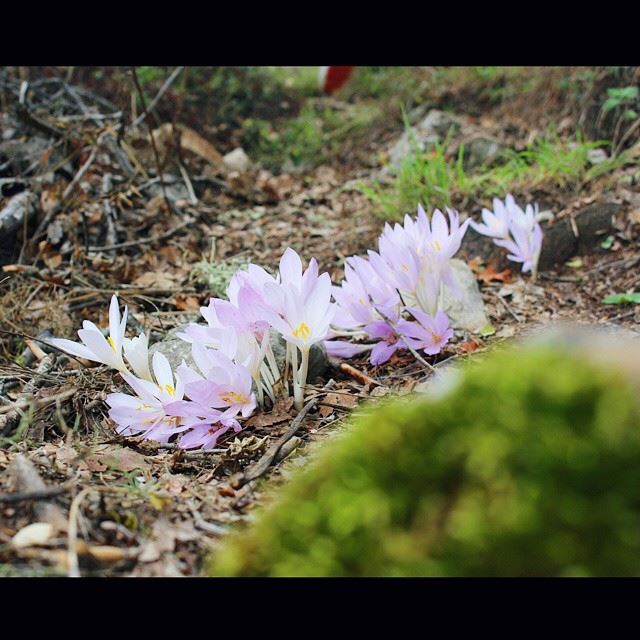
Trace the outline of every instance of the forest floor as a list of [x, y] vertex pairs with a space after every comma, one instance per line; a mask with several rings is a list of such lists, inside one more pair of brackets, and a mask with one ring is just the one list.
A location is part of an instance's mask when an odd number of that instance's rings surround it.
[[[247, 420], [243, 432], [223, 438], [214, 451], [188, 451], [116, 434], [103, 399], [120, 386], [106, 367], [92, 367], [47, 348], [40, 340], [52, 335], [73, 339], [84, 319], [106, 327], [109, 298], [114, 291], [129, 309], [130, 325], [159, 341], [173, 328], [198, 319], [198, 308], [222, 288], [235, 269], [251, 261], [273, 271], [288, 245], [341, 282], [345, 257], [374, 249], [390, 204], [410, 196], [412, 186], [389, 177], [383, 170], [404, 126], [392, 92], [383, 87], [377, 95], [360, 95], [353, 89], [338, 98], [303, 96], [299, 103], [278, 95], [282, 112], [269, 133], [260, 130], [271, 114], [229, 117], [229, 124], [212, 123], [198, 101], [188, 102], [170, 88], [158, 101], [153, 149], [146, 128], [129, 124], [136, 118], [121, 105], [113, 78], [32, 70], [26, 99], [18, 71], [4, 69], [0, 121], [0, 211], [22, 195], [28, 215], [13, 236], [0, 239], [0, 575], [200, 576], [204, 560], [235, 524], [248, 519], [297, 468], [307, 463], [311, 444], [340, 433], [345, 419], [361, 403], [393, 394], [406, 395], [432, 374], [407, 351], [398, 352], [385, 364], [374, 368], [365, 355], [331, 366], [325, 375], [308, 385], [307, 396], [319, 401], [259, 479], [242, 482], [291, 426], [296, 414], [288, 400]], [[550, 262], [536, 280], [471, 244], [460, 252], [476, 274], [491, 327], [484, 336], [460, 330], [432, 364], [462, 360], [532, 328], [563, 319], [637, 331], [640, 305], [603, 304], [604, 297], [640, 289], [640, 147], [634, 132], [624, 139], [625, 124], [613, 119], [604, 133], [619, 144], [624, 157], [597, 176], [595, 148], [614, 160], [613, 143], [585, 147], [585, 166], [547, 169], [533, 181], [529, 174], [506, 185], [518, 201], [537, 201], [555, 225], [575, 218], [589, 206], [615, 205], [601, 235]], [[580, 82], [582, 71], [548, 72], [522, 94], [506, 91], [514, 78], [490, 77], [408, 80], [406, 92], [422, 96], [407, 112], [413, 125], [435, 108], [457, 115], [463, 123], [458, 135], [442, 153], [453, 162], [469, 131], [498, 141], [502, 149], [525, 150], [553, 124], [557, 144], [575, 151], [583, 142], [574, 132], [590, 122], [607, 120], [592, 103], [617, 81], [596, 73], [574, 96], [561, 81]], [[450, 204], [475, 218], [496, 193], [457, 178], [438, 205]], [[242, 142], [252, 163], [221, 160]], [[164, 83], [150, 78], [145, 88], [149, 103]], [[312, 111], [318, 119], [313, 129], [295, 129]], [[304, 154], [306, 146], [318, 151], [315, 162]], [[252, 146], [246, 131], [260, 131]], [[159, 164], [163, 167], [164, 184], [157, 178]]]

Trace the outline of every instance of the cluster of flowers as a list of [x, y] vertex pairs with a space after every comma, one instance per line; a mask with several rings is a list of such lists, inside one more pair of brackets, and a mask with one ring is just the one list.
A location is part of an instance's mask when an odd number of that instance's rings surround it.
[[[63, 339], [50, 339], [52, 345], [70, 354], [108, 365], [118, 371], [135, 394], [113, 393], [107, 396], [110, 417], [116, 424], [118, 433], [125, 435], [139, 434], [162, 443], [179, 433], [178, 445], [183, 448], [213, 448], [221, 435], [230, 430], [241, 431], [238, 415], [247, 418], [267, 395], [273, 402], [280, 387], [288, 392], [287, 372], [291, 371], [295, 404], [301, 409], [311, 346], [327, 337], [336, 306], [331, 301], [331, 282], [328, 273], [319, 275], [317, 262], [313, 258], [303, 273], [301, 258], [290, 248], [281, 257], [279, 274], [274, 278], [259, 266], [252, 265], [234, 275], [227, 289], [228, 300], [212, 298], [208, 306], [200, 309], [208, 325], [190, 324], [180, 336], [192, 344], [192, 353], [197, 371], [182, 362], [174, 373], [166, 357], [157, 350], [149, 363], [148, 337], [143, 333], [132, 340], [125, 337], [127, 308], [121, 319], [117, 297], [112, 296], [109, 314], [109, 334], [106, 338], [95, 324], [85, 321], [79, 335], [81, 343]], [[280, 372], [271, 344], [271, 328], [281, 334], [287, 343], [284, 376]]]
[[461, 294], [452, 269], [451, 260], [458, 251], [470, 220], [460, 224], [458, 212], [447, 209], [448, 219], [440, 210], [435, 210], [430, 221], [422, 207], [418, 206], [417, 217], [405, 216], [404, 224], [386, 225], [378, 241], [379, 252], [368, 250], [368, 258], [353, 256], [347, 259], [345, 267], [345, 279], [340, 286], [334, 286], [333, 295], [337, 303], [337, 309], [334, 317], [332, 337], [361, 337], [378, 340], [375, 345], [357, 344], [333, 339], [325, 342], [329, 355], [348, 357], [370, 349], [370, 362], [375, 365], [385, 363], [397, 349], [409, 347], [435, 356], [454, 335], [447, 316], [442, 309], [443, 287], [448, 287], [459, 300]]
[[508, 194], [503, 202], [495, 197], [493, 202], [494, 210], [482, 209], [483, 225], [472, 221], [471, 225], [478, 233], [493, 238], [495, 244], [506, 249], [510, 252], [507, 257], [513, 261], [522, 263], [522, 273], [531, 271], [534, 279], [537, 273], [537, 266], [542, 245], [543, 233], [538, 220], [539, 216], [538, 205], [527, 204], [524, 211], [516, 203], [512, 195]]
[[[421, 205], [415, 218], [406, 215], [403, 225], [386, 225], [378, 243], [378, 251], [368, 251], [368, 257], [352, 256], [346, 260], [344, 282], [333, 287], [328, 273], [319, 274], [317, 261], [312, 258], [304, 272], [300, 256], [290, 248], [283, 252], [276, 277], [254, 264], [234, 274], [226, 291], [228, 300], [213, 298], [200, 311], [207, 325], [192, 323], [178, 336], [190, 343], [196, 370], [183, 362], [173, 371], [167, 358], [158, 350], [150, 360], [148, 337], [143, 333], [132, 339], [126, 338], [127, 307], [121, 318], [117, 296], [111, 298], [108, 336], [88, 320], [78, 332], [81, 343], [63, 339], [50, 339], [52, 345], [70, 354], [110, 366], [120, 372], [134, 394], [112, 393], [106, 397], [118, 434], [142, 436], [164, 443], [177, 434], [180, 448], [213, 448], [221, 434], [242, 429], [238, 417], [247, 418], [268, 398], [275, 404], [278, 393], [289, 394], [289, 376], [296, 408], [302, 409], [311, 346], [323, 341], [330, 356], [349, 357], [370, 350], [370, 360], [375, 366], [386, 362], [397, 349], [421, 350], [428, 355], [437, 355], [454, 334], [442, 305], [445, 285], [460, 300], [461, 296], [450, 261], [459, 249], [469, 224], [511, 251], [509, 258], [523, 262], [523, 271], [536, 268], [542, 236], [534, 208], [520, 209], [509, 195], [505, 203], [494, 201], [495, 212], [483, 211], [484, 226], [467, 221], [460, 225], [458, 213], [447, 208], [447, 217], [436, 209], [430, 220]], [[278, 333], [286, 343], [284, 371], [280, 370], [271, 342]], [[339, 338], [372, 339], [376, 343], [348, 342]]]

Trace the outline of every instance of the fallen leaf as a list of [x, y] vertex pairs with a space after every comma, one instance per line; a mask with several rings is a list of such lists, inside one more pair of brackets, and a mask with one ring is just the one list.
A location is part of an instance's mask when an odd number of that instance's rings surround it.
[[199, 299], [195, 296], [188, 296], [179, 294], [175, 296], [175, 305], [176, 309], [184, 311], [187, 310], [191, 310], [198, 311], [200, 307]]
[[248, 427], [258, 428], [270, 426], [291, 420], [291, 417], [289, 413], [278, 413], [271, 412], [254, 415], [245, 422]]
[[131, 449], [124, 447], [106, 445], [98, 451], [93, 456], [96, 461], [105, 465], [109, 468], [124, 472], [132, 471], [136, 469], [143, 471], [149, 470], [150, 465], [146, 460], [145, 456]]
[[134, 285], [142, 287], [165, 289], [173, 289], [176, 285], [175, 279], [172, 275], [165, 272], [157, 271], [149, 271], [136, 278], [133, 282]]
[[487, 284], [494, 281], [499, 281], [505, 283], [510, 283], [513, 277], [511, 269], [505, 269], [500, 272], [495, 271], [493, 265], [488, 265], [485, 269], [476, 275], [477, 279]]
[[459, 348], [466, 352], [472, 352], [476, 350], [482, 346], [478, 343], [472, 340], [472, 341], [465, 342], [459, 345]]

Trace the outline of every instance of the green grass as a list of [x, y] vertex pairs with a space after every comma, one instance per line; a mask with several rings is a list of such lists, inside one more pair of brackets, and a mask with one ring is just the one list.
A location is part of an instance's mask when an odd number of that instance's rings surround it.
[[415, 144], [411, 154], [405, 158], [387, 186], [374, 180], [371, 184], [360, 183], [359, 190], [370, 198], [376, 206], [376, 213], [387, 219], [400, 218], [406, 211], [413, 211], [418, 201], [431, 207], [465, 206], [470, 200], [497, 196], [502, 198], [508, 191], [516, 191], [521, 187], [583, 185], [628, 163], [630, 159], [624, 154], [594, 165], [589, 162], [589, 151], [606, 146], [606, 141], [586, 141], [578, 134], [572, 139], [562, 139], [550, 131], [543, 137], [537, 139], [522, 151], [505, 150], [492, 166], [469, 171], [464, 168], [464, 145], [459, 147], [456, 157], [450, 158], [446, 154], [448, 139], [423, 152]]
[[260, 119], [248, 119], [243, 122], [242, 142], [252, 156], [272, 170], [297, 168], [306, 169], [317, 165], [325, 161], [336, 152], [347, 138], [360, 135], [381, 118], [381, 110], [373, 103], [359, 103], [346, 105], [341, 109], [337, 109], [317, 103], [307, 103], [297, 116], [275, 123]]

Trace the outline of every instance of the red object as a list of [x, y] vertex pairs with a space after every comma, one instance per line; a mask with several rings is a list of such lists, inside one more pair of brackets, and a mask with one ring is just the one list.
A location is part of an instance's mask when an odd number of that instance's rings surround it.
[[353, 73], [354, 66], [328, 66], [321, 69], [321, 85], [324, 92], [329, 94], [333, 93], [345, 85]]

